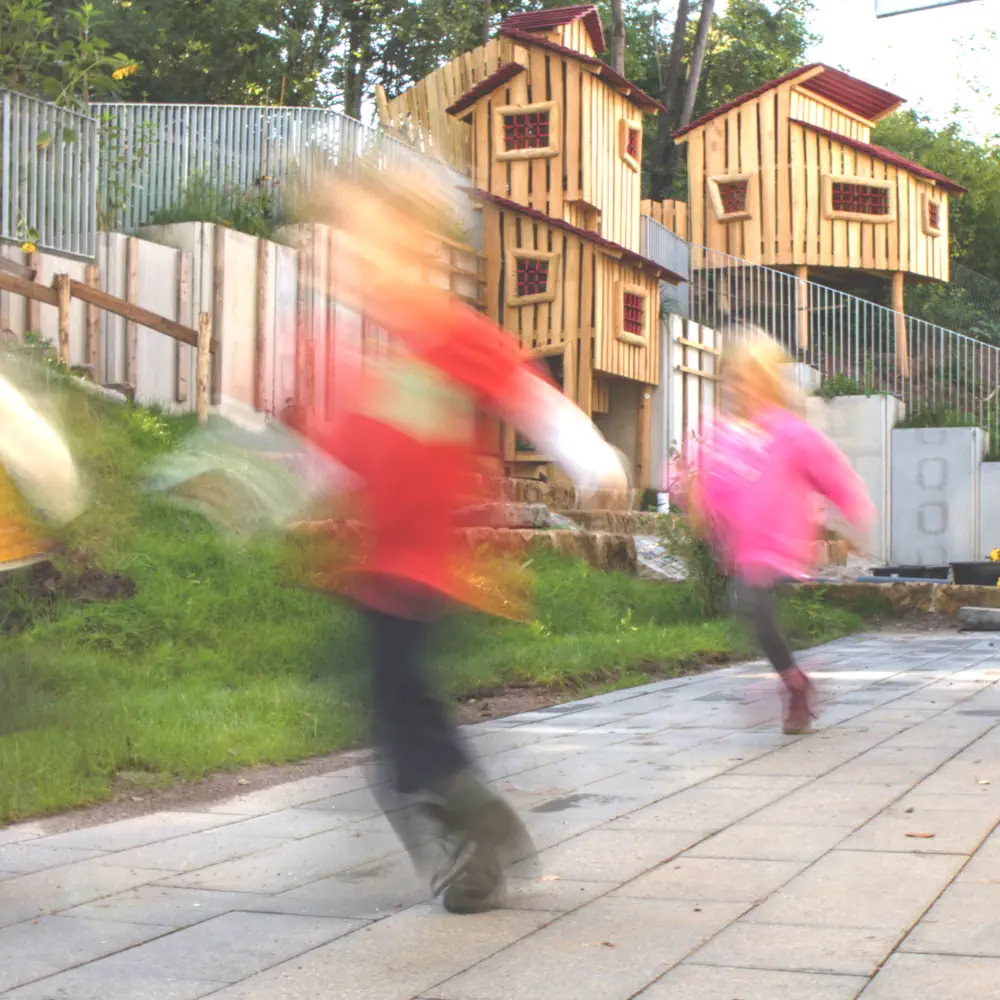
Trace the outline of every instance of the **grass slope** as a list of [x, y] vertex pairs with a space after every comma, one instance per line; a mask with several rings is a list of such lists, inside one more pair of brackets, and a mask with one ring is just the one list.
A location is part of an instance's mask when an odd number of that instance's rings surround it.
[[[135, 579], [136, 597], [111, 604], [79, 604], [64, 598], [40, 604], [14, 583], [0, 589], [0, 617], [28, 622], [21, 633], [5, 637], [0, 672], [0, 822], [99, 801], [122, 787], [147, 787], [262, 762], [278, 763], [348, 746], [364, 739], [362, 703], [364, 643], [353, 613], [319, 595], [280, 586], [283, 552], [277, 541], [241, 551], [221, 539], [197, 516], [168, 507], [140, 490], [147, 461], [174, 444], [186, 425], [145, 411], [107, 403], [59, 381], [59, 416], [93, 481], [97, 502], [66, 538], [71, 549]], [[451, 695], [466, 695], [514, 684], [537, 684], [582, 691], [641, 683], [650, 677], [680, 673], [692, 665], [751, 654], [752, 647], [742, 629], [728, 620], [699, 621], [693, 594], [686, 585], [659, 585], [624, 576], [603, 574], [548, 554], [533, 562], [535, 621], [525, 625], [469, 616], [455, 618], [441, 630], [436, 648], [442, 682]], [[862, 622], [858, 615], [800, 596], [786, 606], [786, 622], [797, 645], [807, 645], [855, 630]]]

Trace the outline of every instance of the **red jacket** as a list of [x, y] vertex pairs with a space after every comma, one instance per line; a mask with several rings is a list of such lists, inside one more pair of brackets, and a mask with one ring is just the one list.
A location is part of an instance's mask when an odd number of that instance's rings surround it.
[[522, 409], [529, 404], [522, 398], [535, 380], [524, 377], [530, 370], [515, 341], [483, 316], [433, 288], [380, 300], [373, 317], [389, 334], [391, 343], [403, 349], [369, 363], [355, 373], [349, 398], [339, 401], [337, 417], [329, 424], [304, 407], [303, 433], [364, 483], [358, 498], [366, 539], [365, 552], [357, 556], [343, 584], [360, 602], [395, 614], [421, 616], [429, 600], [446, 599], [498, 610], [495, 588], [485, 585], [482, 569], [455, 529], [458, 509], [478, 499], [472, 488], [479, 466], [478, 414]]

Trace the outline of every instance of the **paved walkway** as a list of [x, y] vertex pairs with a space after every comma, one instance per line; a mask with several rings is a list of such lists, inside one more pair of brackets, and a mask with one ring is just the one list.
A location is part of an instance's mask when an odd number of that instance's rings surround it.
[[928, 1000], [1000, 999], [1000, 785], [1000, 645], [978, 636], [859, 637], [827, 646], [809, 656], [827, 700], [817, 735], [795, 740], [776, 732], [773, 684], [759, 666], [746, 666], [628, 691], [476, 726], [470, 732], [490, 774], [524, 811], [541, 854], [513, 880], [509, 909], [477, 917], [451, 917], [428, 902], [356, 769], [315, 777], [188, 812], [164, 813], [49, 837], [35, 825], [0, 830], [0, 989], [16, 1000], [278, 1000], [628, 1000]]

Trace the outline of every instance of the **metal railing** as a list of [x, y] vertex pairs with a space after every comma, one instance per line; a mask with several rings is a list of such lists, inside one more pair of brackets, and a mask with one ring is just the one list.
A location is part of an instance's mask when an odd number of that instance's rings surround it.
[[[640, 218], [640, 247], [643, 255], [664, 267], [683, 277], [685, 281], [689, 280], [691, 259], [689, 244], [684, 239], [649, 216], [643, 214]], [[687, 301], [688, 292], [685, 284], [675, 285], [661, 283], [661, 306], [664, 312], [688, 316]]]
[[989, 431], [992, 451], [1000, 450], [1000, 348], [968, 336], [822, 285], [722, 253], [691, 245], [692, 267], [688, 293], [688, 316], [717, 330], [748, 323], [766, 330], [799, 361], [819, 370], [825, 382], [820, 391], [833, 395], [889, 393], [905, 402], [908, 426], [981, 426]]
[[34, 245], [40, 250], [49, 250], [74, 257], [92, 258], [96, 255], [98, 134], [96, 119], [10, 90], [0, 90], [0, 240]]
[[229, 192], [238, 195], [267, 184], [276, 201], [281, 201], [283, 187], [293, 180], [308, 189], [324, 172], [374, 153], [380, 160], [393, 161], [413, 154], [412, 149], [353, 119], [328, 109], [136, 103], [98, 103], [90, 106], [100, 123], [101, 145], [100, 191], [102, 227], [132, 231], [178, 203], [193, 182], [202, 181], [218, 193]]

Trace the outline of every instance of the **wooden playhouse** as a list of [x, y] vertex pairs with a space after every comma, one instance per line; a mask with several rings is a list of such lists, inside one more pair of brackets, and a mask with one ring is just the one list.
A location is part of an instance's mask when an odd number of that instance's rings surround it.
[[691, 256], [693, 268], [725, 268], [725, 256], [795, 272], [800, 279], [815, 277], [835, 285], [860, 273], [892, 281], [894, 310], [903, 313], [905, 281], [949, 281], [948, 196], [965, 191], [959, 184], [870, 141], [875, 124], [903, 104], [901, 98], [825, 65], [807, 65], [709, 112], [675, 134], [675, 140], [687, 146], [688, 202], [644, 203], [644, 210], [685, 239], [715, 253]]
[[[378, 95], [382, 126], [468, 175], [468, 195], [481, 210], [485, 272], [484, 310], [548, 367], [565, 392], [595, 419], [610, 441], [630, 457], [637, 486], [649, 485], [650, 395], [660, 378], [660, 281], [676, 283], [684, 278], [643, 255], [640, 244], [640, 202], [643, 114], [657, 114], [662, 106], [597, 57], [606, 45], [597, 9], [589, 4], [520, 14], [504, 22], [495, 38], [443, 66], [392, 101]], [[534, 475], [547, 460], [508, 431], [503, 434], [503, 458], [513, 474]]]

